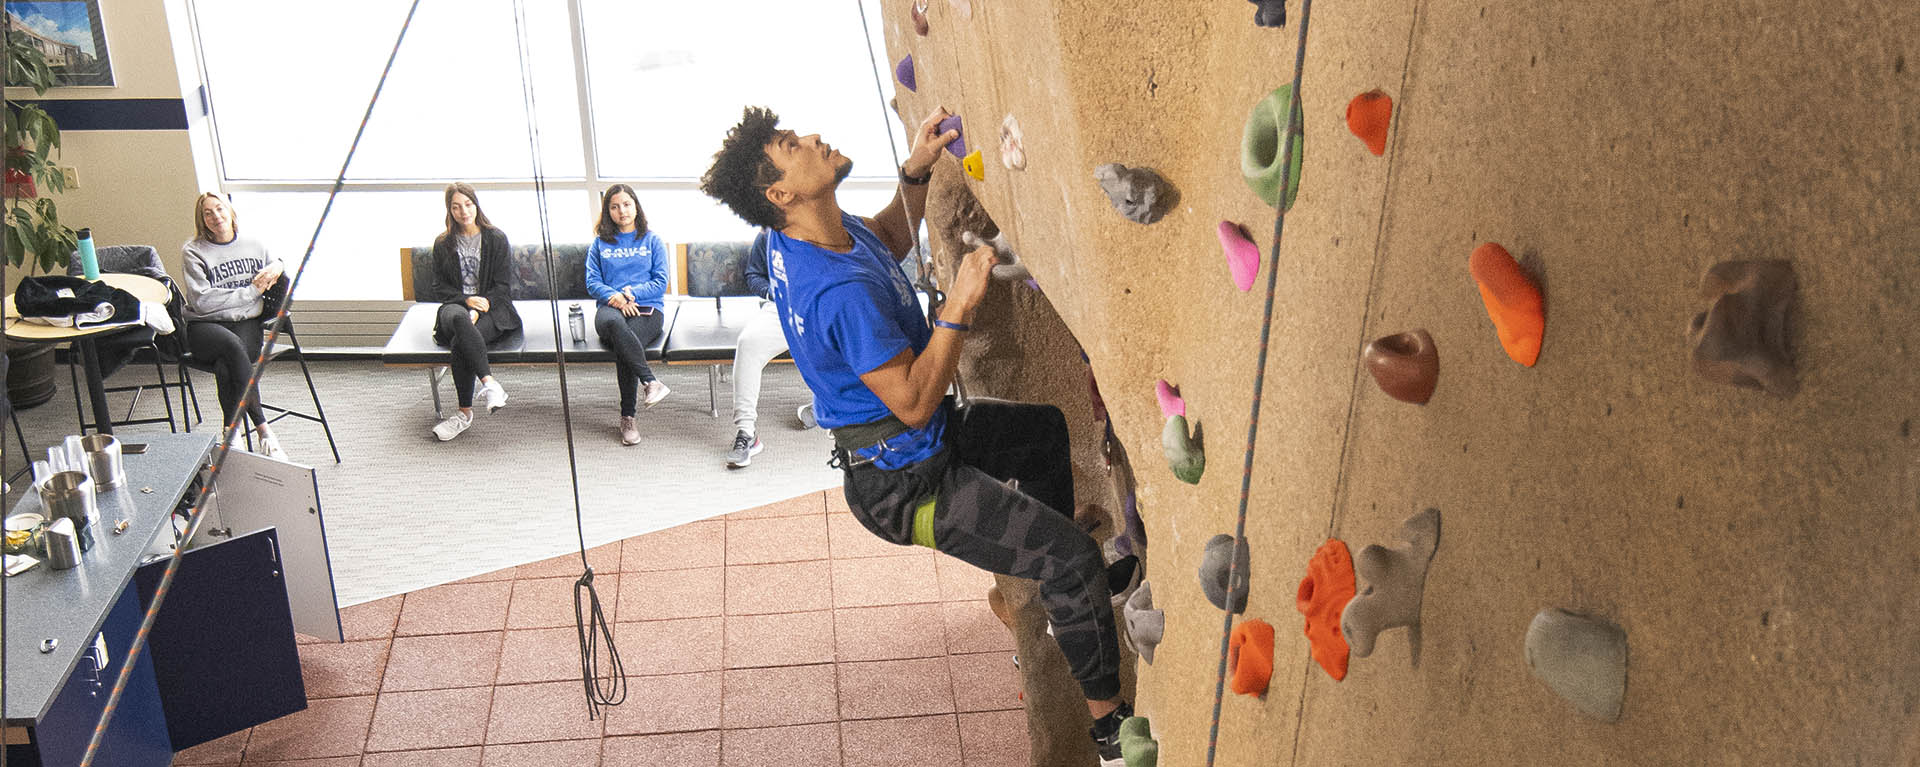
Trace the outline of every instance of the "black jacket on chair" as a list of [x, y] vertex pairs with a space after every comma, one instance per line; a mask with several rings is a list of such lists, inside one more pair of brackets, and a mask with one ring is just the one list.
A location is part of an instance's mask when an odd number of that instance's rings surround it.
[[[506, 234], [497, 228], [482, 227], [481, 266], [477, 295], [488, 299], [490, 308], [487, 314], [492, 316], [495, 327], [503, 332], [521, 328], [521, 320], [513, 304], [511, 292], [511, 250]], [[435, 239], [432, 254], [433, 280], [425, 299], [446, 304], [464, 304], [469, 295], [462, 292], [459, 262], [452, 236], [443, 235]]]

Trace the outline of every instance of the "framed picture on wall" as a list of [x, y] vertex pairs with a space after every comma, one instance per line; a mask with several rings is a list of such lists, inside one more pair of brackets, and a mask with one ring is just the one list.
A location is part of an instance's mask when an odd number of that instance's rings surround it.
[[99, 0], [40, 0], [15, 2], [10, 0], [4, 4], [10, 34], [24, 35], [45, 57], [53, 73], [56, 86], [112, 86], [114, 82], [102, 19]]

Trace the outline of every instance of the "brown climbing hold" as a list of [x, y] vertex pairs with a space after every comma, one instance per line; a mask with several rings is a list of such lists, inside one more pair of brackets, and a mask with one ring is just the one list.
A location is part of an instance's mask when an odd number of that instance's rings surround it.
[[1350, 131], [1364, 142], [1371, 153], [1377, 156], [1383, 156], [1391, 126], [1393, 103], [1391, 97], [1379, 89], [1357, 95], [1348, 105], [1346, 118]]
[[1312, 658], [1336, 681], [1343, 680], [1348, 670], [1349, 647], [1341, 631], [1340, 619], [1343, 610], [1356, 594], [1355, 576], [1351, 555], [1343, 540], [1329, 539], [1318, 548], [1309, 560], [1306, 577], [1302, 579], [1297, 594], [1296, 607], [1305, 617], [1304, 633], [1309, 639]]
[[1437, 384], [1439, 365], [1436, 344], [1424, 328], [1375, 339], [1363, 351], [1363, 363], [1384, 392], [1395, 399], [1415, 404], [1424, 404], [1428, 402]]
[[1502, 246], [1490, 242], [1481, 244], [1470, 256], [1470, 274], [1477, 284], [1484, 304], [1502, 345], [1511, 359], [1530, 368], [1537, 361], [1543, 340], [1545, 319], [1544, 302], [1539, 288]]
[[929, 35], [930, 29], [926, 15], [927, 7], [927, 0], [915, 0], [911, 6], [911, 16], [916, 34], [923, 37]]
[[1691, 324], [1692, 355], [1696, 371], [1709, 381], [1762, 390], [1781, 397], [1791, 397], [1798, 389], [1793, 359], [1788, 346], [1787, 317], [1797, 291], [1797, 279], [1791, 263], [1784, 260], [1743, 260], [1718, 263], [1708, 270], [1701, 282], [1700, 297], [1709, 303], [1707, 310], [1695, 316]]
[[1250, 619], [1235, 626], [1230, 635], [1229, 658], [1230, 688], [1235, 694], [1265, 696], [1273, 672], [1274, 630], [1271, 625], [1260, 619]]
[[1014, 625], [1013, 610], [997, 585], [988, 588], [987, 599], [990, 609], [1003, 624], [1011, 630]]

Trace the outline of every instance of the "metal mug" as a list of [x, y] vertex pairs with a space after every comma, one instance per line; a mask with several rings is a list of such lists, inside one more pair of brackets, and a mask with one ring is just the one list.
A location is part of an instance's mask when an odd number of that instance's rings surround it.
[[125, 480], [125, 474], [121, 443], [111, 435], [94, 434], [82, 438], [81, 445], [84, 451], [86, 470], [92, 479], [96, 492], [110, 490], [121, 486]]
[[40, 497], [50, 520], [70, 519], [82, 551], [89, 550], [93, 544], [91, 529], [92, 523], [99, 517], [93, 482], [84, 471], [64, 471], [51, 474], [39, 487]]
[[54, 570], [71, 569], [80, 563], [82, 549], [79, 544], [79, 535], [71, 519], [61, 518], [49, 525], [44, 534], [47, 559], [50, 568]]

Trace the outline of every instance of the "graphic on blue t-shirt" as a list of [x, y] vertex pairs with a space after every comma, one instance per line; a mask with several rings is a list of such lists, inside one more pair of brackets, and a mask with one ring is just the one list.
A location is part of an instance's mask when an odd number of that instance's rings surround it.
[[[772, 292], [795, 363], [815, 397], [815, 415], [821, 425], [830, 428], [873, 422], [887, 417], [892, 411], [858, 377], [882, 366], [904, 350], [923, 353], [932, 332], [920, 310], [916, 294], [891, 252], [859, 218], [843, 213], [843, 222], [855, 245], [849, 253], [840, 253], [773, 231], [768, 234], [768, 262]], [[939, 413], [922, 429], [892, 441], [922, 443], [924, 456], [894, 456], [896, 463], [911, 463], [937, 451], [944, 426], [944, 413]]]
[[598, 302], [605, 303], [615, 294], [628, 290], [638, 305], [664, 309], [664, 295], [667, 287], [670, 258], [664, 242], [655, 232], [649, 231], [643, 234], [631, 232], [617, 234], [612, 244], [596, 237], [590, 242], [585, 262], [586, 270], [585, 280], [588, 291]]

